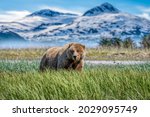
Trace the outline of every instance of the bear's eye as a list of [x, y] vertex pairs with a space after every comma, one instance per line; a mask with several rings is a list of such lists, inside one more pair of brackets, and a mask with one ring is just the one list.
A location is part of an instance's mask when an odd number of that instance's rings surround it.
[[70, 50], [71, 53], [74, 53], [74, 50]]
[[78, 49], [77, 52], [80, 52]]

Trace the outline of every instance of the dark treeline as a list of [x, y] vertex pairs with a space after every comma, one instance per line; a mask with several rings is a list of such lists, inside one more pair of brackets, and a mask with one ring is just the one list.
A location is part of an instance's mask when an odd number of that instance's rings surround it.
[[[118, 38], [101, 38], [101, 41], [100, 39], [99, 45], [103, 47], [110, 47], [125, 48], [138, 48], [136, 44], [132, 38], [129, 37], [124, 39]], [[141, 39], [140, 46], [140, 48], [148, 48], [149, 50], [150, 46], [150, 34], [145, 36]]]

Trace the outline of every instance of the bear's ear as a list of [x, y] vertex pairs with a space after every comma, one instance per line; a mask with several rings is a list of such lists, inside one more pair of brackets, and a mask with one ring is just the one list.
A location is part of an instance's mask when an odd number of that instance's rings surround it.
[[68, 47], [69, 48], [75, 43], [70, 43]]
[[83, 49], [85, 49], [85, 45], [82, 45]]
[[70, 43], [68, 44], [67, 44], [63, 47], [66, 49], [70, 48], [73, 44], [74, 43]]

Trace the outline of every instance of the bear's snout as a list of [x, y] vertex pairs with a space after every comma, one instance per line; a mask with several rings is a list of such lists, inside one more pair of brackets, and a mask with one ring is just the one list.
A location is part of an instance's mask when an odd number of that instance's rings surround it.
[[77, 56], [75, 55], [74, 54], [73, 59], [76, 60]]
[[74, 52], [73, 56], [72, 54], [72, 58], [75, 62], [76, 61], [80, 60], [80, 55], [76, 52]]

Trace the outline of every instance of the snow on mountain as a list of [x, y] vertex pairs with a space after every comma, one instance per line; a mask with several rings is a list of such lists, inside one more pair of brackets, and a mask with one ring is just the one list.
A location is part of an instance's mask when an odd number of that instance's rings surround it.
[[[138, 39], [147, 34], [150, 32], [150, 21], [143, 18], [126, 13], [118, 12], [120, 13], [107, 13], [101, 14], [94, 16], [82, 16], [78, 18], [71, 24], [70, 24], [58, 29], [58, 30], [51, 31], [47, 31], [44, 33], [37, 35], [34, 36], [34, 38], [45, 40], [58, 39], [73, 39], [71, 38], [78, 39], [86, 39], [90, 40], [90, 39], [94, 41], [100, 39], [100, 37], [110, 37], [108, 38], [117, 37], [125, 38], [127, 37], [131, 37], [134, 39]], [[135, 41], [140, 41], [138, 40], [137, 40]]]
[[41, 27], [46, 26], [44, 27], [48, 26], [67, 24], [71, 23], [77, 16], [76, 14], [64, 13], [59, 12], [50, 10], [51, 9], [45, 9], [43, 10], [37, 11], [33, 13], [18, 21], [20, 23], [22, 23], [27, 24], [27, 25], [32, 27], [32, 31], [35, 28], [37, 28], [41, 26]]
[[29, 39], [30, 40], [35, 35], [40, 33], [41, 34], [46, 31], [49, 30], [49, 31], [52, 30], [57, 29], [63, 26], [72, 22], [77, 16], [76, 14], [64, 13], [53, 11], [48, 9], [44, 9], [44, 10], [37, 11], [17, 21], [13, 22], [0, 22], [0, 27], [5, 27], [14, 32], [19, 34], [25, 38]]
[[67, 13], [63, 13], [55, 11], [48, 9], [42, 9], [44, 10], [37, 11], [27, 16], [28, 17], [35, 16], [48, 17], [54, 17], [63, 15], [66, 16], [64, 15], [69, 16], [78, 16], [75, 14]]
[[120, 11], [116, 8], [111, 5], [112, 4], [105, 2], [107, 3], [104, 3], [101, 5], [93, 8], [87, 11], [82, 15], [84, 16], [94, 16], [105, 13], [119, 13]]
[[146, 19], [127, 13], [125, 13], [119, 10], [112, 5], [108, 3], [104, 3], [104, 4], [95, 7], [85, 12], [82, 16], [78, 16], [74, 14], [67, 13], [63, 13], [46, 9], [38, 11], [35, 12], [17, 21], [8, 23], [0, 22], [0, 27], [4, 27], [8, 29], [13, 32], [18, 34], [24, 38], [29, 40], [48, 41], [54, 42], [59, 41], [75, 41], [82, 42], [86, 44], [89, 43], [89, 44], [93, 43], [94, 47], [101, 37], [111, 37], [109, 38], [115, 37], [124, 38], [129, 37], [133, 38], [137, 42], [139, 42], [139, 39], [143, 36], [149, 33], [150, 33], [150, 21]]

